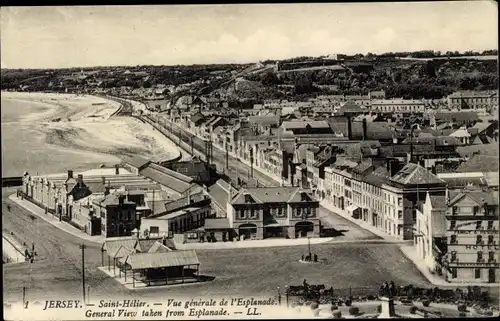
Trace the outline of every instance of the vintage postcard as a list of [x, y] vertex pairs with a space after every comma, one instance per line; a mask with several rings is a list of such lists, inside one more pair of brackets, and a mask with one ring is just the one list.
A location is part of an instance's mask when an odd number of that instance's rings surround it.
[[431, 2], [334, 3], [12, 7], [1, 7], [1, 94], [3, 305], [5, 320], [156, 320], [177, 319], [406, 318], [499, 317], [499, 243], [498, 8], [494, 1], [435, 1]]

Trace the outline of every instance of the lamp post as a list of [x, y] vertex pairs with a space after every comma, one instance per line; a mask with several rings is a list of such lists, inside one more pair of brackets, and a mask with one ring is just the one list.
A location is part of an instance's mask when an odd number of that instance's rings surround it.
[[308, 237], [308, 247], [309, 257], [311, 257], [311, 251], [310, 242], [310, 238], [308, 235], [307, 239]]
[[281, 297], [280, 288], [278, 285], [277, 289], [278, 295], [278, 304], [281, 305]]

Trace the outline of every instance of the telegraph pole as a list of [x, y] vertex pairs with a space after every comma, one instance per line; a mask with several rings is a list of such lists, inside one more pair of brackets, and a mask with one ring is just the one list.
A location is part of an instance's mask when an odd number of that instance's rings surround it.
[[85, 250], [86, 246], [87, 245], [83, 244], [79, 246], [82, 251], [82, 281], [83, 297], [83, 301], [85, 305], [86, 303], [86, 297], [85, 278]]
[[229, 169], [229, 158], [228, 149], [226, 146], [226, 168]]

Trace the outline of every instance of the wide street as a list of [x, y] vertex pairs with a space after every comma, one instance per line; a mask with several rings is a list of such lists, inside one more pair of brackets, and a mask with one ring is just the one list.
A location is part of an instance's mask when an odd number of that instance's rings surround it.
[[[21, 300], [23, 286], [27, 288], [27, 299], [32, 300], [58, 299], [62, 297], [77, 299], [82, 297], [81, 243], [85, 243], [85, 273], [86, 285], [90, 286], [90, 298], [155, 298], [164, 299], [174, 296], [178, 298], [212, 296], [275, 296], [277, 287], [300, 284], [305, 277], [310, 283], [321, 283], [333, 286], [339, 294], [346, 295], [351, 287], [354, 294], [369, 293], [377, 290], [382, 282], [392, 280], [398, 284], [411, 284], [428, 287], [432, 286], [401, 252], [398, 244], [369, 242], [379, 237], [334, 213], [321, 207], [320, 216], [325, 226], [333, 227], [336, 232], [335, 240], [347, 242], [319, 244], [312, 246], [312, 250], [324, 264], [313, 265], [302, 264], [297, 261], [307, 250], [307, 246], [227, 249], [198, 249], [197, 253], [201, 263], [200, 274], [215, 277], [214, 281], [168, 288], [151, 288], [133, 291], [127, 289], [97, 269], [101, 264], [100, 246], [80, 239], [55, 227], [7, 199], [16, 189], [2, 189], [2, 209], [3, 233], [12, 234], [20, 242], [29, 245], [34, 241], [38, 255], [35, 264], [21, 263], [4, 265], [4, 300]], [[225, 165], [225, 153], [213, 148], [213, 162]], [[263, 184], [277, 185], [274, 181], [258, 171], [253, 172]], [[230, 157], [230, 167], [244, 171], [249, 167]], [[193, 137], [193, 147], [201, 152], [205, 145], [201, 139]], [[7, 204], [11, 204], [11, 210], [7, 211]]]
[[[276, 287], [283, 287], [287, 284], [300, 284], [305, 277], [312, 282], [331, 284], [340, 291], [345, 291], [350, 287], [360, 290], [376, 290], [382, 281], [391, 280], [403, 284], [411, 283], [430, 286], [423, 276], [417, 270], [400, 252], [397, 244], [371, 244], [362, 240], [355, 243], [313, 245], [312, 250], [326, 263], [313, 266], [301, 264], [296, 261], [307, 251], [307, 246], [259, 248], [212, 250], [197, 250], [201, 265], [201, 274], [215, 277], [214, 281], [196, 285], [189, 285], [167, 289], [159, 288], [135, 291], [130, 291], [96, 268], [101, 265], [100, 247], [94, 243], [86, 242], [57, 228], [32, 214], [6, 198], [16, 189], [2, 189], [2, 209], [3, 233], [14, 233], [14, 237], [20, 242], [29, 245], [34, 241], [38, 257], [34, 264], [24, 263], [8, 264], [4, 265], [4, 300], [21, 300], [23, 286], [27, 287], [27, 297], [31, 300], [42, 300], [48, 298], [80, 298], [82, 293], [81, 272], [81, 252], [79, 245], [83, 243], [87, 245], [85, 253], [85, 274], [86, 284], [90, 286], [90, 298], [143, 297], [189, 296], [220, 295], [274, 295]], [[346, 222], [343, 229], [359, 229], [351, 223]], [[351, 239], [362, 236], [346, 232], [344, 237]], [[11, 211], [7, 211], [7, 204], [11, 204]]]

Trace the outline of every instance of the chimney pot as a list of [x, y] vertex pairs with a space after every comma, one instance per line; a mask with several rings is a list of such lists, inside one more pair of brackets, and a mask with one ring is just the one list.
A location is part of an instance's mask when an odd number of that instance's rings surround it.
[[119, 175], [119, 165], [115, 165], [115, 174], [118, 175]]
[[73, 178], [73, 170], [68, 170], [68, 178]]

